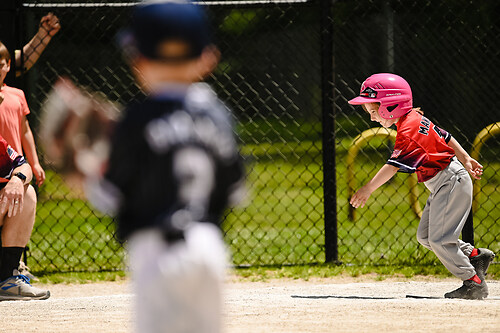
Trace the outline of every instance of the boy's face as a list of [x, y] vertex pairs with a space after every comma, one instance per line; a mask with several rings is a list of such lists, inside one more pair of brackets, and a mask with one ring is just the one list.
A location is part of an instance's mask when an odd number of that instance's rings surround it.
[[395, 122], [396, 124], [397, 119], [385, 119], [381, 117], [378, 111], [379, 107], [379, 103], [366, 103], [364, 104], [363, 105], [364, 109], [369, 113], [371, 120], [380, 123], [384, 128], [388, 128], [394, 124]]
[[8, 61], [5, 59], [1, 59], [0, 62], [0, 84], [3, 84], [5, 78], [7, 74], [10, 70], [10, 61]]

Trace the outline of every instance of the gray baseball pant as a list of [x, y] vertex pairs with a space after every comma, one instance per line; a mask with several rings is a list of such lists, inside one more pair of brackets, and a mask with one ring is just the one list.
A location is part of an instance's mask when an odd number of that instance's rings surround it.
[[431, 179], [423, 183], [431, 192], [424, 209], [417, 231], [417, 239], [420, 244], [433, 251], [445, 267], [454, 275], [462, 280], [471, 279], [476, 273], [468, 258], [474, 248], [471, 244], [463, 242], [459, 238], [471, 207], [472, 199], [472, 181], [466, 170], [455, 156], [448, 166]]

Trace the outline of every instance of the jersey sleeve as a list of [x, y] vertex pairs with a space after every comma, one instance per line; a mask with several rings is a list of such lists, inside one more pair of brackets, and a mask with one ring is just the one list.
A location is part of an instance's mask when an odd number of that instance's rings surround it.
[[416, 112], [412, 112], [400, 120], [397, 125], [398, 128], [394, 150], [387, 163], [399, 168], [400, 172], [412, 173], [416, 171], [419, 182], [425, 182], [433, 177], [450, 163], [451, 159], [454, 155], [454, 150], [447, 144], [451, 139], [451, 134], [435, 125], [427, 118]]
[[434, 125], [433, 129], [440, 137], [444, 139], [444, 141], [448, 144], [452, 137], [452, 136], [450, 133], [443, 129], [435, 125]]
[[129, 181], [133, 177], [138, 175], [133, 169], [137, 164], [134, 160], [135, 152], [131, 144], [131, 138], [135, 133], [127, 130], [127, 124], [119, 124], [113, 134], [111, 142], [112, 147], [109, 158], [106, 172], [104, 177], [89, 180], [88, 187], [88, 199], [98, 210], [112, 216], [116, 216], [123, 202], [123, 193]]
[[110, 154], [109, 163], [105, 177], [119, 188], [123, 189], [132, 177], [138, 173], [134, 169], [138, 164], [137, 158], [135, 157], [140, 149], [133, 143], [138, 140], [132, 139], [138, 134], [134, 127], [128, 128], [130, 123], [126, 122], [119, 125], [114, 133], [111, 144], [112, 149]]
[[415, 142], [411, 140], [407, 137], [402, 135], [398, 135], [396, 141], [394, 149], [392, 154], [386, 163], [399, 168], [399, 172], [412, 173], [416, 171], [416, 169], [426, 162], [428, 158], [426, 152], [419, 146]]
[[10, 178], [13, 170], [21, 165], [27, 163], [25, 158], [13, 149], [4, 139], [0, 137], [0, 177], [5, 178]]

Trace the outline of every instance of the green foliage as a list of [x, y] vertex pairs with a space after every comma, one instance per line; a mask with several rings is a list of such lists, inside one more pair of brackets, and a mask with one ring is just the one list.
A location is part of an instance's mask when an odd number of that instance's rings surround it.
[[[315, 278], [346, 277], [369, 277], [378, 280], [382, 280], [390, 278], [413, 278], [430, 276], [440, 278], [453, 277], [444, 266], [440, 264], [432, 264], [396, 265], [368, 265], [320, 264], [314, 265], [306, 264], [304, 265], [282, 266], [259, 266], [244, 268], [237, 268], [233, 270], [234, 274], [239, 278], [252, 281], [265, 281], [273, 279], [300, 279], [307, 280]], [[491, 264], [486, 278], [489, 280], [500, 280], [500, 265], [496, 264]]]
[[81, 272], [59, 273], [48, 273], [37, 275], [38, 283], [49, 284], [57, 284], [61, 283], [68, 284], [80, 284], [105, 281], [117, 282], [126, 280], [128, 276], [126, 271], [121, 271], [102, 271], [100, 272]]
[[115, 226], [113, 219], [94, 210], [86, 200], [78, 198], [75, 192], [63, 182], [61, 178], [52, 172], [47, 172], [47, 179], [39, 194], [36, 221], [29, 245], [29, 252], [28, 265], [35, 272], [56, 272], [87, 271], [116, 270], [123, 269], [124, 250], [114, 237]]
[[[279, 136], [269, 139], [271, 129], [280, 127], [279, 123], [266, 121], [240, 124], [239, 132], [247, 133], [263, 132], [261, 143], [245, 145], [242, 150], [248, 161], [248, 195], [247, 204], [232, 210], [225, 223], [226, 236], [231, 248], [234, 264], [241, 266], [257, 264], [275, 264], [324, 262], [323, 188], [322, 151], [320, 138], [312, 140], [313, 134], [303, 140], [282, 142]], [[356, 210], [358, 219], [352, 221], [348, 218], [349, 214], [346, 155], [352, 141], [351, 136], [337, 137], [336, 165], [337, 171], [337, 198], [339, 259], [345, 263], [362, 264], [370, 263], [382, 265], [441, 265], [433, 253], [419, 245], [415, 237], [419, 219], [410, 206], [408, 180], [409, 174], [399, 174], [372, 195], [365, 208]], [[497, 221], [499, 197], [497, 177], [500, 173], [497, 161], [485, 160], [485, 170], [479, 208], [475, 215], [476, 241], [478, 246], [491, 248], [495, 252], [499, 251], [497, 239], [500, 231]], [[354, 167], [357, 187], [367, 182], [385, 162], [391, 150], [386, 141], [375, 138], [359, 154]], [[358, 117], [340, 119], [337, 123], [344, 132], [355, 132], [358, 121]], [[287, 126], [287, 137], [305, 136], [303, 127], [293, 125]], [[424, 207], [428, 194], [423, 184], [418, 184], [420, 207]], [[314, 124], [307, 128], [317, 128]]]
[[[276, 265], [321, 263], [325, 261], [324, 246], [324, 229], [322, 149], [319, 123], [287, 123], [277, 120], [273, 122], [239, 124], [238, 133], [256, 133], [259, 129], [263, 131], [261, 143], [242, 145], [242, 152], [247, 162], [247, 199], [229, 212], [223, 226], [234, 264], [239, 267], [255, 265]], [[339, 261], [357, 268], [346, 266], [311, 266], [305, 271], [297, 265], [297, 272], [290, 268], [284, 272], [301, 277], [310, 274], [328, 275], [347, 268], [352, 276], [366, 274], [362, 265], [373, 264], [378, 267], [413, 267], [408, 273], [402, 268], [403, 275], [422, 274], [442, 266], [431, 251], [421, 248], [415, 237], [418, 219], [411, 210], [408, 199], [407, 175], [399, 174], [375, 193], [364, 208], [357, 210], [357, 220], [350, 221], [346, 175], [347, 171], [346, 158], [352, 139], [347, 137], [337, 137], [336, 167], [337, 182], [338, 245]], [[124, 249], [114, 238], [115, 225], [113, 219], [98, 213], [84, 200], [80, 199], [53, 173], [48, 173], [48, 180], [40, 192], [35, 229], [31, 240], [28, 264], [35, 273], [124, 270]], [[500, 196], [499, 185], [500, 165], [497, 161], [484, 160], [485, 170], [478, 210], [475, 214], [476, 245], [487, 248], [500, 253], [499, 243], [500, 227], [498, 223]], [[382, 140], [374, 140], [359, 154], [355, 168], [357, 187], [364, 183], [373, 176], [384, 162], [390, 150]], [[337, 123], [344, 129], [356, 128], [355, 120], [343, 119]], [[427, 193], [423, 185], [419, 185], [421, 208], [426, 203]], [[274, 129], [279, 133], [270, 140], [268, 134]], [[420, 266], [421, 272], [414, 272]], [[288, 131], [281, 131], [284, 126]]]
[[[257, 266], [245, 268], [237, 268], [230, 270], [235, 279], [245, 281], [260, 281], [264, 282], [275, 279], [294, 279], [308, 280], [318, 278], [322, 278], [345, 277], [347, 281], [350, 278], [366, 278], [379, 281], [391, 278], [407, 279], [428, 277], [439, 278], [451, 277], [450, 273], [441, 265], [416, 265], [404, 266], [396, 265], [386, 266], [360, 265], [362, 266], [348, 265], [323, 264], [319, 265], [270, 266]], [[125, 281], [128, 277], [128, 273], [124, 271], [115, 271], [111, 272], [83, 272], [61, 273], [46, 273], [38, 276], [39, 283], [49, 284], [60, 283], [70, 284], [71, 283], [86, 283], [104, 281]], [[490, 280], [500, 280], [500, 265], [492, 264], [489, 269], [487, 278]]]

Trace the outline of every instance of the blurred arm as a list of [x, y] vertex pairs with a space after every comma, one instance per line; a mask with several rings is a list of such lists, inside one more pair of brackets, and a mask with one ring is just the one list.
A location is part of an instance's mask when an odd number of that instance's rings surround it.
[[[58, 17], [53, 14], [49, 13], [41, 19], [39, 30], [31, 40], [23, 47], [24, 69], [16, 71], [16, 76], [20, 76], [24, 72], [28, 71], [36, 62], [52, 38], [61, 28]], [[20, 50], [15, 50], [15, 58], [16, 68], [21, 68], [22, 64]]]

